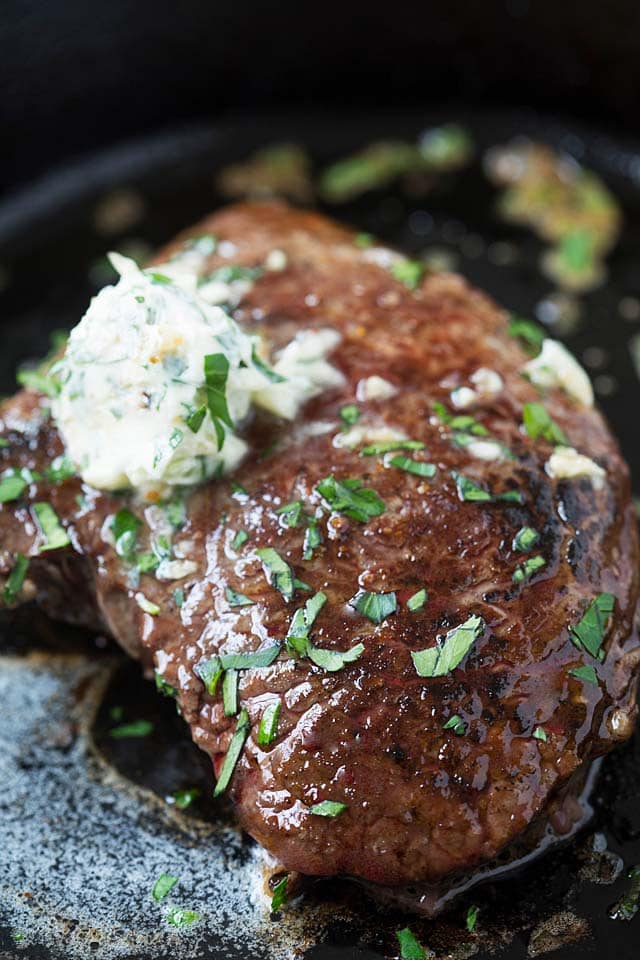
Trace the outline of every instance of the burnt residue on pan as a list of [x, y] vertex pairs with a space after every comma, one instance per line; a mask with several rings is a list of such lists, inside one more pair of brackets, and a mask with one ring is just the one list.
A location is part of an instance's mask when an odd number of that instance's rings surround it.
[[[0, 722], [0, 957], [73, 958], [303, 958], [310, 960], [366, 960], [399, 955], [394, 932], [407, 924], [436, 957], [538, 957], [550, 951], [563, 960], [581, 957], [586, 949], [622, 960], [637, 956], [637, 921], [611, 920], [608, 912], [627, 890], [626, 868], [640, 862], [640, 738], [606, 759], [591, 799], [593, 816], [571, 841], [550, 850], [538, 860], [462, 894], [460, 900], [435, 921], [411, 917], [395, 906], [373, 901], [366, 890], [346, 881], [317, 881], [291, 886], [301, 894], [285, 909], [271, 916], [266, 881], [277, 868], [236, 828], [226, 804], [212, 801], [209, 763], [192, 744], [171, 700], [161, 698], [108, 641], [52, 625], [32, 608], [0, 624], [2, 718]], [[260, 162], [283, 189], [283, 156], [295, 159], [297, 193], [309, 203], [328, 165], [377, 141], [418, 143], [420, 131], [454, 118], [473, 141], [473, 151], [444, 171], [411, 170], [341, 204], [318, 201], [330, 212], [436, 265], [453, 266], [521, 315], [536, 316], [565, 339], [590, 370], [601, 402], [638, 477], [640, 456], [635, 440], [638, 384], [628, 343], [640, 332], [640, 273], [637, 269], [640, 229], [640, 156], [633, 148], [594, 134], [530, 116], [467, 116], [461, 111], [440, 116], [341, 120], [264, 119], [223, 129], [193, 128], [95, 157], [0, 207], [0, 296], [4, 350], [0, 356], [0, 390], [12, 391], [15, 365], [46, 352], [50, 332], [74, 324], [94, 290], [110, 280], [103, 254], [112, 247], [141, 256], [224, 199], [213, 187], [224, 167], [244, 161], [267, 143], [295, 143], [307, 149], [263, 155]], [[541, 270], [544, 241], [527, 228], [499, 216], [500, 191], [486, 177], [486, 151], [522, 133], [570, 154], [600, 175], [625, 212], [622, 230], [606, 259], [608, 282], [583, 293], [558, 288]], [[160, 903], [152, 897], [153, 882], [164, 872], [180, 879]], [[386, 151], [375, 162], [415, 164], [415, 153]], [[179, 928], [167, 921], [173, 908], [199, 915]], [[474, 930], [466, 929], [470, 906], [479, 907]]]

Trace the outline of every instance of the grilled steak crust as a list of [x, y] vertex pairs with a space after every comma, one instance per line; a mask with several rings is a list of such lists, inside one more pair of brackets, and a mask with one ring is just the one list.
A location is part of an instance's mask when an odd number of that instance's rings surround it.
[[[361, 250], [351, 232], [313, 213], [297, 212], [279, 204], [232, 206], [205, 220], [158, 256], [163, 261], [188, 237], [209, 231], [225, 242], [207, 261], [206, 270], [229, 263], [260, 265], [274, 248], [287, 254], [286, 269], [262, 274], [234, 313], [241, 325], [261, 331], [276, 350], [302, 329], [334, 327], [343, 337], [331, 360], [343, 372], [346, 384], [309, 403], [294, 426], [260, 416], [247, 428], [253, 453], [233, 477], [248, 493], [235, 492], [227, 478], [208, 483], [188, 495], [185, 526], [176, 535], [198, 571], [177, 585], [144, 573], [137, 588], [104, 532], [106, 519], [126, 503], [142, 517], [142, 507], [129, 499], [84, 488], [77, 478], [55, 485], [35, 481], [20, 501], [0, 506], [0, 568], [7, 575], [17, 551], [32, 556], [29, 577], [52, 614], [105, 625], [128, 651], [174, 686], [194, 739], [211, 757], [218, 773], [237, 721], [224, 715], [220, 693], [210, 697], [194, 669], [198, 663], [219, 653], [253, 651], [284, 641], [292, 614], [311, 594], [298, 590], [290, 603], [268, 582], [255, 549], [270, 545], [291, 565], [297, 578], [328, 597], [312, 631], [314, 645], [342, 652], [361, 641], [364, 654], [335, 673], [283, 651], [272, 666], [241, 672], [240, 699], [252, 727], [229, 788], [243, 827], [289, 869], [317, 875], [345, 874], [388, 885], [436, 881], [491, 859], [553, 808], [555, 798], [580, 767], [630, 735], [634, 721], [638, 648], [633, 625], [638, 591], [638, 545], [627, 468], [601, 415], [551, 388], [543, 403], [572, 446], [605, 468], [605, 481], [551, 479], [544, 468], [553, 448], [543, 437], [532, 441], [522, 428], [523, 403], [541, 401], [540, 393], [520, 372], [528, 357], [507, 333], [507, 315], [455, 274], [427, 275], [413, 291], [392, 276], [384, 251]], [[1, 466], [40, 470], [64, 449], [41, 396], [27, 390], [0, 407], [0, 428], [10, 445], [0, 450]], [[451, 427], [433, 414], [435, 401], [450, 406], [450, 392], [482, 366], [499, 372], [505, 388], [471, 412], [514, 456], [486, 462], [453, 442]], [[363, 523], [325, 510], [320, 526], [324, 542], [304, 561], [305, 525], [287, 526], [277, 508], [301, 499], [308, 515], [323, 503], [315, 485], [332, 473], [337, 479], [358, 478], [384, 501], [386, 512]], [[426, 456], [438, 469], [430, 480], [344, 446], [340, 408], [357, 401], [363, 434], [384, 424], [425, 445]], [[410, 653], [427, 648], [476, 613], [486, 626], [461, 665], [442, 676], [418, 677]], [[601, 662], [576, 647], [569, 633], [594, 597], [605, 590], [616, 597]], [[38, 555], [39, 536], [29, 503], [49, 500], [67, 528], [73, 547]], [[377, 626], [347, 605], [358, 589], [397, 593], [398, 610]], [[546, 566], [520, 584], [512, 576], [527, 555], [513, 549], [514, 536], [523, 525], [537, 529]], [[495, 493], [519, 490], [523, 503], [461, 501], [452, 470], [471, 478]], [[275, 700], [282, 705], [276, 740], [260, 747], [256, 734], [264, 708]], [[357, 399], [368, 377], [381, 377], [395, 388], [393, 396]], [[336, 817], [315, 816], [309, 808], [324, 799], [349, 805]], [[227, 586], [253, 599], [253, 606], [232, 607], [226, 597]], [[429, 591], [425, 607], [412, 613], [405, 601], [423, 587]], [[142, 611], [133, 598], [138, 590], [161, 609], [156, 617]], [[586, 682], [569, 671], [585, 664], [595, 667], [597, 684]], [[464, 735], [443, 726], [456, 713], [464, 724]], [[250, 538], [238, 549], [231, 545], [240, 529]], [[184, 589], [184, 605], [176, 605], [176, 586]], [[542, 726], [547, 741], [532, 735]]]

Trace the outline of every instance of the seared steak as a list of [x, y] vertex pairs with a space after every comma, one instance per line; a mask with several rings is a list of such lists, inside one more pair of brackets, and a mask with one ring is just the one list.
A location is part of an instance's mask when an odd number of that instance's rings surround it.
[[[380, 248], [364, 248], [351, 232], [319, 216], [272, 204], [229, 207], [186, 233], [157, 259], [165, 260], [194, 234], [213, 233], [221, 242], [202, 267], [263, 264], [273, 250], [285, 252], [284, 269], [263, 272], [233, 312], [240, 325], [262, 332], [275, 351], [302, 329], [333, 328], [343, 337], [330, 360], [344, 374], [344, 384], [311, 401], [293, 426], [261, 414], [246, 429], [253, 453], [232, 477], [212, 481], [190, 492], [172, 540], [197, 569], [181, 581], [160, 580], [151, 572], [133, 576], [129, 559], [115, 551], [107, 519], [126, 507], [143, 521], [137, 532], [139, 550], [148, 550], [160, 506], [148, 511], [133, 498], [89, 490], [76, 476], [51, 483], [45, 470], [64, 449], [40, 393], [25, 390], [0, 407], [1, 470], [32, 470], [19, 497], [0, 506], [0, 572], [7, 578], [19, 553], [31, 557], [27, 583], [35, 583], [39, 600], [54, 616], [105, 625], [125, 649], [174, 689], [194, 739], [211, 757], [218, 776], [231, 743], [240, 753], [228, 787], [242, 826], [288, 868], [312, 875], [346, 874], [387, 886], [436, 881], [489, 860], [550, 814], [567, 783], [588, 763], [631, 735], [639, 657], [633, 621], [638, 593], [638, 544], [626, 466], [600, 413], [555, 385], [541, 389], [522, 374], [530, 356], [508, 331], [508, 316], [457, 275], [428, 273]], [[239, 670], [239, 703], [225, 714], [221, 685], [203, 665], [222, 654], [269, 650], [280, 646], [271, 664]], [[32, 505], [49, 502], [69, 534], [70, 546], [45, 551]], [[322, 591], [327, 602], [303, 616], [293, 614]], [[416, 443], [388, 452], [395, 436]]]

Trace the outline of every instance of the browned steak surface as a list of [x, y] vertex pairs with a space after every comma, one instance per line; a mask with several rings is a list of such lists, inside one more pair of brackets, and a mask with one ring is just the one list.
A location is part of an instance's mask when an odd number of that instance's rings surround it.
[[[206, 265], [260, 264], [274, 248], [286, 252], [286, 269], [262, 274], [234, 314], [241, 325], [262, 331], [275, 350], [301, 329], [332, 327], [343, 337], [331, 360], [343, 372], [346, 384], [309, 403], [294, 426], [263, 417], [248, 427], [253, 452], [233, 478], [247, 493], [239, 492], [226, 478], [208, 483], [188, 496], [185, 523], [174, 537], [199, 568], [179, 584], [143, 574], [137, 587], [103, 531], [106, 520], [126, 503], [144, 521], [144, 507], [132, 500], [83, 488], [76, 478], [54, 485], [37, 480], [18, 501], [0, 505], [0, 570], [8, 574], [17, 551], [33, 557], [29, 573], [44, 604], [59, 616], [105, 622], [123, 646], [174, 686], [194, 739], [212, 758], [218, 773], [237, 722], [224, 714], [220, 691], [211, 697], [194, 668], [219, 653], [255, 651], [280, 642], [283, 651], [271, 666], [241, 672], [239, 705], [247, 710], [252, 725], [229, 788], [243, 827], [287, 867], [311, 874], [343, 873], [390, 885], [434, 880], [492, 858], [549, 810], [561, 788], [580, 766], [630, 735], [635, 710], [637, 543], [627, 469], [600, 413], [577, 404], [556, 388], [542, 395], [520, 372], [528, 357], [507, 331], [507, 315], [456, 275], [427, 275], [413, 291], [355, 242], [353, 234], [319, 216], [273, 204], [228, 207], [177, 240], [207, 231], [228, 242]], [[328, 597], [310, 632], [314, 646], [342, 652], [362, 642], [362, 656], [333, 673], [287, 651], [284, 643], [293, 614], [312, 594], [299, 587], [289, 602], [268, 580], [255, 549], [272, 546], [309, 588]], [[0, 464], [41, 471], [63, 448], [39, 394], [24, 391], [2, 406]], [[450, 392], [481, 366], [496, 370], [505, 388], [474, 406], [472, 415], [513, 454], [511, 458], [486, 462], [452, 441], [452, 428], [434, 413], [434, 402], [450, 407]], [[363, 435], [385, 423], [426, 447], [407, 456], [436, 465], [433, 478], [418, 476], [389, 464], [382, 455], [364, 456], [335, 440], [346, 432], [339, 411], [346, 403], [358, 404]], [[553, 447], [543, 438], [532, 440], [522, 428], [523, 404], [542, 401], [572, 445], [607, 471], [600, 488], [587, 478], [556, 480], [544, 471]], [[428, 648], [475, 614], [485, 625], [461, 664], [442, 676], [418, 677], [410, 653]], [[384, 502], [384, 512], [363, 522], [328, 509], [316, 486], [327, 476], [358, 479]], [[616, 596], [601, 660], [574, 645], [569, 632], [602, 591]], [[72, 548], [38, 555], [39, 537], [30, 504], [44, 500], [51, 502], [71, 536]], [[397, 594], [397, 610], [377, 625], [348, 605], [359, 589]], [[514, 536], [525, 525], [536, 529], [545, 566], [519, 584], [512, 577], [529, 555], [513, 549]], [[309, 517], [319, 508], [322, 543], [304, 560], [305, 520], [289, 527], [279, 507], [298, 500]], [[522, 501], [462, 501], [452, 470], [472, 479], [494, 494], [518, 490]], [[276, 737], [268, 747], [257, 744], [258, 726], [264, 709], [276, 700], [282, 706]], [[396, 388], [392, 397], [362, 399], [362, 380], [381, 376]], [[309, 809], [325, 799], [348, 805], [337, 817], [318, 816]], [[134, 598], [138, 591], [161, 609], [155, 617], [142, 611]], [[231, 606], [226, 587], [251, 598], [253, 605]], [[587, 665], [594, 668], [597, 683], [589, 683], [569, 671]], [[406, 601], [425, 587], [427, 602], [413, 613]], [[457, 714], [463, 733], [444, 725]], [[243, 545], [232, 546], [239, 530], [249, 535]], [[149, 526], [144, 522], [139, 538], [143, 550]]]

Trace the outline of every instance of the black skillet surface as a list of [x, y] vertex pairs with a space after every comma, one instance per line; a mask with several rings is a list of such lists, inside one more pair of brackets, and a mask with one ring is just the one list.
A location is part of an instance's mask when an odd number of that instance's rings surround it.
[[[118, 957], [131, 959], [197, 957], [206, 960], [304, 957], [308, 960], [371, 960], [398, 956], [394, 932], [407, 924], [440, 957], [515, 960], [552, 953], [560, 960], [591, 956], [636, 960], [640, 951], [640, 919], [627, 923], [608, 918], [609, 908], [628, 887], [623, 868], [640, 862], [640, 737], [606, 761], [592, 799], [594, 817], [574, 840], [507, 878], [474, 890], [441, 919], [427, 922], [374, 906], [356, 886], [324, 882], [283, 913], [271, 918], [260, 884], [260, 856], [253, 843], [237, 834], [228, 811], [209, 800], [211, 781], [208, 765], [172, 709], [108, 643], [51, 625], [30, 609], [0, 627], [0, 699], [0, 958]], [[496, 192], [484, 176], [480, 159], [487, 148], [521, 133], [565, 150], [604, 177], [624, 208], [626, 226], [609, 262], [609, 282], [579, 299], [582, 320], [566, 339], [575, 353], [590, 361], [601, 403], [640, 482], [640, 450], [634, 440], [639, 392], [627, 342], [640, 328], [640, 241], [640, 154], [636, 148], [576, 127], [530, 115], [469, 115], [453, 109], [445, 114], [343, 118], [263, 118], [227, 126], [188, 128], [111, 150], [57, 172], [0, 205], [0, 392], [13, 391], [15, 365], [46, 352], [50, 332], [76, 323], [94, 291], [107, 280], [102, 259], [106, 249], [153, 248], [221, 202], [214, 190], [214, 172], [265, 144], [291, 139], [307, 146], [317, 168], [380, 136], [412, 138], [426, 127], [449, 119], [461, 122], [473, 133], [477, 159], [459, 174], [447, 176], [426, 195], [407, 197], [396, 186], [326, 210], [412, 253], [445, 251], [460, 271], [510, 309], [530, 317], [543, 312], [552, 287], [537, 267], [542, 244], [526, 230], [504, 224], [495, 214]], [[136, 194], [131, 223], [107, 236], [95, 230], [95, 208], [113, 189], [125, 186]], [[155, 731], [145, 739], [112, 740], [108, 732], [117, 719], [153, 721]], [[150, 890], [161, 871], [178, 875], [181, 881], [161, 905], [153, 901]], [[179, 930], [166, 923], [169, 904], [198, 911], [202, 919]], [[184, 814], [163, 799], [175, 790], [197, 786], [203, 792]], [[470, 903], [481, 908], [476, 932], [467, 933], [464, 918]]]

